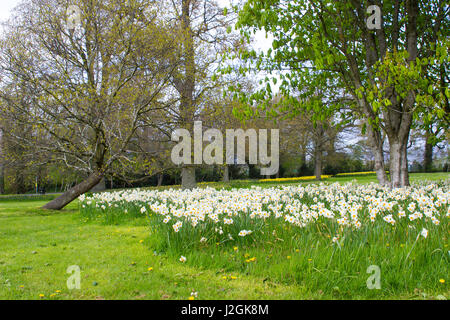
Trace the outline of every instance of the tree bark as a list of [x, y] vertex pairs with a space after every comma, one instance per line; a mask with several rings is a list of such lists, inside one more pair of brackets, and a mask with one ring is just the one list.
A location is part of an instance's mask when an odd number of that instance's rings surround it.
[[321, 180], [322, 170], [322, 165], [323, 153], [320, 147], [321, 146], [317, 146], [315, 152], [315, 165], [314, 174], [316, 178], [317, 181]]
[[157, 185], [158, 187], [162, 186], [163, 179], [164, 175], [163, 173], [159, 173], [157, 177]]
[[94, 192], [105, 191], [106, 189], [106, 181], [104, 177], [103, 177], [98, 184], [93, 187], [90, 191]]
[[[191, 0], [182, 0], [181, 26], [184, 33], [183, 46], [184, 64], [184, 77], [177, 89], [181, 96], [180, 104], [182, 120], [181, 124], [193, 134], [192, 128], [195, 114], [194, 92], [195, 88], [195, 68], [196, 70], [195, 56], [194, 39], [191, 24], [191, 13], [190, 6], [192, 5]], [[189, 166], [182, 166], [182, 189], [191, 189], [196, 187], [195, 167]]]
[[433, 146], [429, 141], [430, 133], [427, 129], [425, 135], [425, 136], [425, 140], [424, 159], [423, 165], [425, 173], [426, 172], [431, 172], [432, 170], [433, 147]]
[[223, 168], [223, 176], [222, 181], [227, 182], [231, 181], [230, 180], [229, 173], [229, 167], [226, 163]]
[[408, 140], [402, 145], [401, 156], [401, 184], [403, 187], [410, 186], [409, 179], [408, 163], [407, 154], [407, 150]]
[[394, 188], [399, 188], [402, 184], [400, 171], [401, 173], [401, 163], [402, 157], [401, 153], [402, 151], [402, 147], [399, 141], [390, 141], [390, 174], [391, 186]]
[[372, 151], [374, 158], [374, 170], [376, 174], [379, 184], [383, 186], [389, 186], [389, 181], [385, 169], [384, 153], [383, 148], [383, 141], [380, 130], [373, 129], [368, 123], [368, 141]]
[[60, 196], [53, 200], [48, 203], [42, 207], [43, 209], [56, 210], [60, 210], [68, 204], [77, 198], [81, 195], [89, 191], [101, 181], [104, 175], [105, 174], [99, 171], [94, 171], [87, 179], [71, 188]]
[[[5, 169], [3, 163], [0, 162], [0, 194], [4, 194], [5, 192], [5, 183], [4, 185], [5, 179], [4, 180]], [[2, 161], [1, 158], [0, 161]]]
[[24, 174], [23, 173], [24, 167], [20, 166], [16, 168], [15, 169], [15, 185], [16, 193], [18, 194], [22, 194], [26, 193], [27, 190], [26, 190]]
[[182, 168], [182, 173], [181, 171], [182, 179], [182, 188], [185, 189], [192, 189], [196, 187], [195, 167], [189, 166], [187, 166]]

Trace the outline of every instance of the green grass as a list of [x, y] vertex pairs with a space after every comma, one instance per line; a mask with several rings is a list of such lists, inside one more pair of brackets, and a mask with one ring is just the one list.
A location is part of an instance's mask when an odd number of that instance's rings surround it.
[[[225, 271], [196, 267], [189, 264], [183, 264], [167, 255], [155, 253], [148, 235], [148, 227], [145, 220], [136, 220], [124, 225], [110, 226], [83, 222], [77, 212], [76, 203], [62, 212], [49, 212], [38, 209], [44, 202], [16, 203], [17, 207], [12, 211], [12, 203], [0, 203], [0, 299], [187, 299], [193, 290], [198, 291], [200, 299], [294, 299], [307, 297], [306, 291], [300, 287], [265, 281], [263, 277], [249, 276], [238, 272], [232, 273], [236, 280], [222, 280]], [[81, 290], [67, 290], [66, 282], [70, 275], [65, 272], [70, 265], [78, 265], [81, 269]], [[62, 291], [50, 298], [58, 290]], [[44, 298], [40, 298], [39, 294], [45, 294]], [[150, 266], [153, 270], [147, 271]]]
[[[99, 221], [88, 221], [78, 213], [78, 204], [74, 203], [61, 212], [39, 210], [45, 201], [0, 201], [0, 299], [187, 299], [192, 291], [198, 292], [198, 299], [428, 299], [450, 297], [448, 284], [449, 280], [448, 223], [441, 226], [443, 237], [428, 237], [430, 241], [417, 243], [409, 258], [405, 259], [413, 244], [412, 238], [404, 243], [369, 240], [370, 246], [347, 238], [341, 250], [325, 241], [307, 235], [300, 240], [292, 239], [288, 245], [275, 244], [241, 243], [236, 250], [231, 246], [212, 243], [182, 253], [188, 259], [185, 264], [179, 261], [180, 251], [166, 247], [158, 232], [151, 233], [146, 218], [122, 220], [109, 224]], [[370, 290], [366, 288], [367, 268], [371, 265], [379, 265], [381, 269], [381, 290]], [[65, 272], [70, 265], [78, 265], [81, 269], [81, 290], [67, 290], [66, 282], [70, 275]], [[449, 174], [412, 174], [411, 180], [448, 178]], [[362, 183], [373, 181], [374, 177], [329, 178], [342, 182], [356, 179]], [[445, 283], [440, 283], [438, 279], [446, 279]], [[245, 262], [254, 257], [255, 261]]]

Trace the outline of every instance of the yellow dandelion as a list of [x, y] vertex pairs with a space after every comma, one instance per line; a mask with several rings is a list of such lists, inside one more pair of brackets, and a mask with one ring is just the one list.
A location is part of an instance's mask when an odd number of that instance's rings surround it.
[[39, 294], [39, 297], [42, 298], [46, 295], [43, 294]]
[[145, 240], [140, 240], [139, 243], [143, 243], [144, 241]]
[[444, 279], [440, 279], [439, 282], [443, 284], [445, 283], [445, 280]]
[[152, 271], [153, 269], [153, 267], [149, 267], [148, 270], [148, 271]]
[[291, 255], [290, 257], [288, 254], [287, 259], [291, 259]]
[[187, 299], [190, 300], [194, 300], [196, 298], [193, 296], [191, 296]]
[[237, 245], [236, 247], [235, 245], [233, 248], [234, 251], [237, 251], [238, 249]]
[[233, 280], [237, 279], [237, 277], [235, 276], [231, 276], [229, 277]]

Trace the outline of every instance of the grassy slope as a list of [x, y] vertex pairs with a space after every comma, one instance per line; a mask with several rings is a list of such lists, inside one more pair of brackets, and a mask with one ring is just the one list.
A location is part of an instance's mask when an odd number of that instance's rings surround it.
[[[0, 299], [40, 299], [39, 294], [44, 294], [44, 299], [187, 299], [192, 291], [197, 291], [200, 299], [301, 299], [342, 298], [425, 298], [441, 294], [448, 296], [448, 269], [432, 270], [437, 274], [436, 283], [432, 288], [423, 288], [417, 283], [419, 290], [399, 289], [394, 292], [365, 289], [365, 281], [369, 275], [362, 270], [354, 270], [342, 275], [323, 274], [324, 270], [315, 266], [315, 259], [320, 260], [320, 253], [311, 249], [306, 254], [314, 259], [305, 265], [299, 253], [293, 252], [290, 260], [274, 261], [272, 268], [266, 272], [255, 264], [241, 267], [234, 259], [245, 251], [231, 252], [227, 253], [231, 262], [231, 268], [224, 267], [227, 258], [222, 258], [214, 265], [205, 265], [205, 253], [192, 253], [187, 264], [182, 264], [173, 256], [154, 253], [155, 244], [149, 234], [145, 220], [133, 220], [117, 226], [107, 226], [96, 223], [84, 223], [78, 214], [76, 204], [71, 205], [62, 212], [48, 212], [37, 209], [45, 203], [37, 201], [0, 202]], [[70, 275], [65, 272], [69, 265], [79, 265], [82, 271], [81, 290], [68, 290], [65, 283]], [[445, 178], [449, 175], [436, 174], [428, 175], [412, 175], [412, 180]], [[260, 257], [264, 256], [260, 249], [247, 248], [245, 252]], [[394, 282], [396, 275], [387, 273], [385, 277]], [[362, 182], [371, 182], [372, 177], [358, 178]], [[326, 283], [327, 279], [337, 280], [337, 285]], [[447, 279], [446, 284], [438, 284], [438, 278]], [[387, 248], [379, 250], [376, 254], [386, 254]], [[395, 263], [395, 253], [390, 260], [387, 265]], [[348, 287], [356, 290], [346, 290], [347, 283], [354, 282]], [[349, 261], [346, 268], [350, 270], [353, 262]], [[339, 181], [353, 180], [339, 177]], [[58, 290], [62, 291], [50, 298]], [[230, 275], [237, 277], [230, 280]]]

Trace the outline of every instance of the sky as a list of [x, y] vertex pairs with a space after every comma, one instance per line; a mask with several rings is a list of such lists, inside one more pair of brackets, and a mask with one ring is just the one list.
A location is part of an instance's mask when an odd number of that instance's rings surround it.
[[20, 2], [20, 0], [0, 0], [0, 21], [4, 21], [9, 17], [11, 9], [18, 5]]
[[[0, 21], [2, 22], [8, 19], [9, 16], [12, 9], [19, 4], [23, 0], [0, 0]], [[255, 41], [254, 46], [256, 50], [262, 50], [266, 51], [267, 49], [271, 47], [271, 40], [265, 38], [265, 32], [258, 32], [255, 37]], [[218, 3], [222, 6], [228, 5], [230, 2], [230, 0], [218, 0]]]

